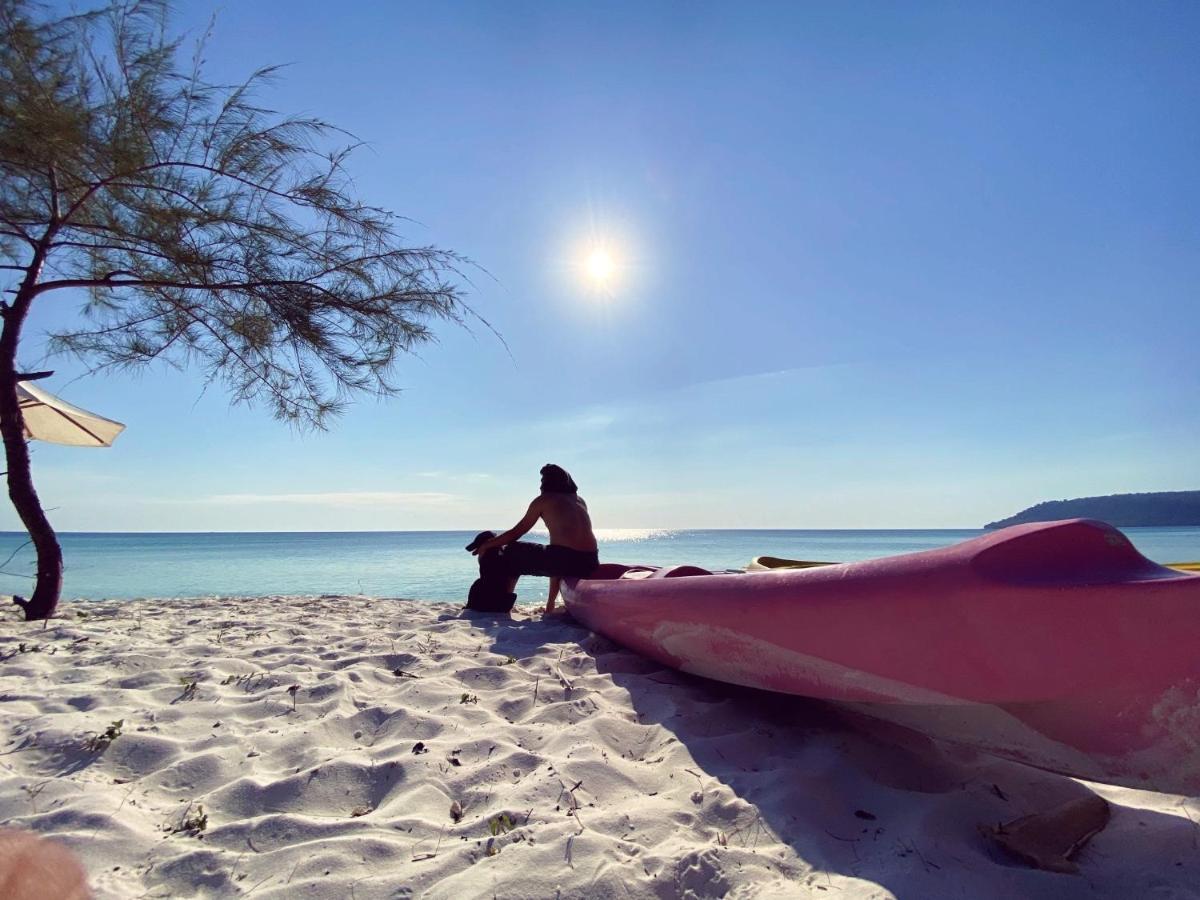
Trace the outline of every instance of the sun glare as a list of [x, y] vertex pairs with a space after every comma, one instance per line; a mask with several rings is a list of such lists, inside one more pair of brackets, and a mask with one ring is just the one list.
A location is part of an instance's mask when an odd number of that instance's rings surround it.
[[555, 262], [558, 269], [566, 279], [564, 283], [573, 293], [593, 304], [605, 307], [628, 295], [639, 272], [640, 256], [634, 249], [638, 246], [628, 233], [599, 221], [593, 221], [590, 226], [568, 235]]
[[586, 261], [586, 270], [589, 278], [596, 286], [605, 286], [611, 279], [615, 271], [615, 263], [610, 253], [602, 248], [594, 248], [589, 254]]

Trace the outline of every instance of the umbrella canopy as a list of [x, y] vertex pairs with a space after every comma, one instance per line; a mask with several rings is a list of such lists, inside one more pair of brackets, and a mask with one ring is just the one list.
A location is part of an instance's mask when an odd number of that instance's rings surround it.
[[98, 447], [109, 446], [125, 428], [123, 424], [76, 407], [28, 382], [19, 382], [16, 387], [25, 424], [25, 434], [27, 438], [65, 445]]

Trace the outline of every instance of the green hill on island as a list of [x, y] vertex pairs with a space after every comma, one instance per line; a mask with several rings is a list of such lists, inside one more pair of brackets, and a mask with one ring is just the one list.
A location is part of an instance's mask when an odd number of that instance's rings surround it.
[[1042, 502], [1004, 519], [988, 523], [985, 529], [995, 529], [1017, 524], [1075, 518], [1093, 518], [1121, 527], [1156, 526], [1185, 526], [1200, 525], [1200, 490], [1189, 491], [1119, 494]]

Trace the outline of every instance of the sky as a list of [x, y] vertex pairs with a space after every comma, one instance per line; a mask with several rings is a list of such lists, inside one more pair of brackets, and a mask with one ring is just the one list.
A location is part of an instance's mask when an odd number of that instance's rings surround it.
[[[1200, 5], [1191, 2], [925, 3], [339, 3], [286, 0], [178, 3], [173, 28], [197, 35], [216, 14], [205, 70], [214, 81], [232, 81], [269, 62], [289, 65], [258, 98], [266, 107], [328, 119], [366, 142], [348, 164], [362, 198], [407, 217], [405, 238], [470, 256], [467, 303], [496, 329], [447, 327], [394, 373], [404, 393], [385, 402], [364, 396], [325, 433], [298, 433], [260, 409], [237, 407], [196, 373], [156, 367], [141, 374], [89, 374], [79, 361], [44, 358], [43, 333], [74, 322], [82, 296], [44, 294], [29, 324], [22, 365], [57, 370], [41, 387], [129, 426], [110, 450], [34, 445], [34, 478], [53, 523], [62, 531], [404, 530], [507, 528], [536, 492], [540, 465], [556, 461], [574, 474], [600, 528], [973, 528], [1043, 500], [1111, 493], [1200, 488], [1200, 166]], [[613, 274], [601, 289], [587, 274], [594, 248], [608, 252]], [[6, 506], [0, 530], [21, 527]]]

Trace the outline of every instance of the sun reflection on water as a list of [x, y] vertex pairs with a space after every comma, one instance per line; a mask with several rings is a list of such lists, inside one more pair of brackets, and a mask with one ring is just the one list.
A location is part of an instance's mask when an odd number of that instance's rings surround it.
[[[598, 541], [602, 543], [613, 542], [636, 542], [655, 539], [668, 539], [676, 535], [676, 530], [672, 529], [648, 528], [596, 528], [595, 534]], [[549, 534], [544, 527], [531, 529], [530, 534], [544, 537]]]
[[674, 530], [668, 529], [640, 528], [601, 528], [595, 530], [597, 539], [602, 542], [617, 541], [640, 541], [653, 539], [670, 538], [675, 534]]

